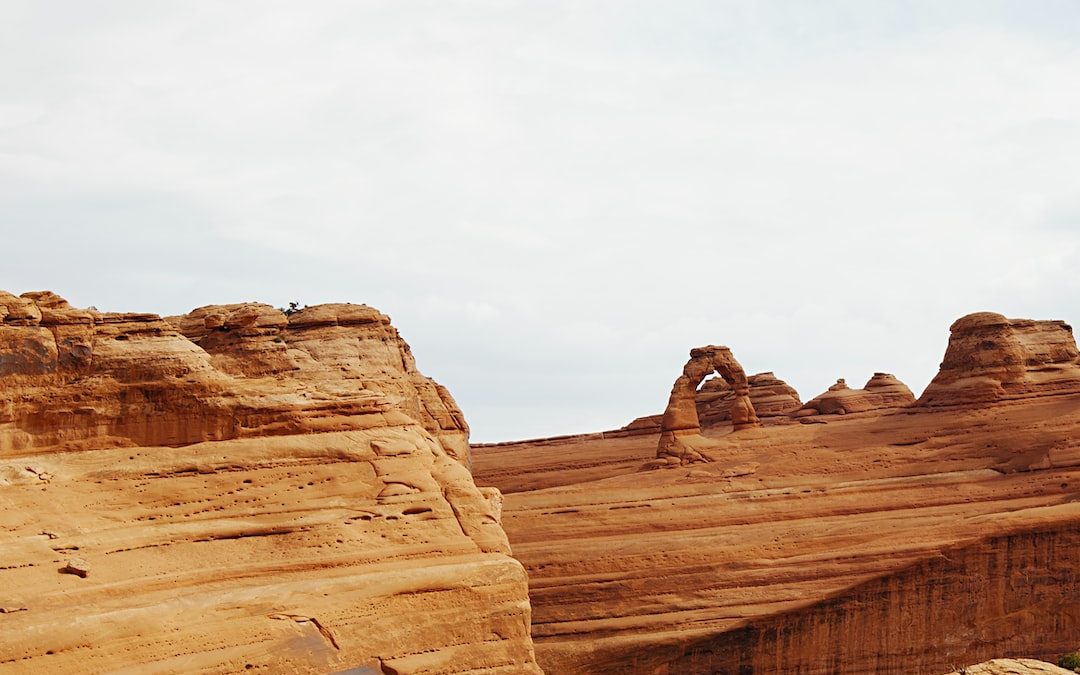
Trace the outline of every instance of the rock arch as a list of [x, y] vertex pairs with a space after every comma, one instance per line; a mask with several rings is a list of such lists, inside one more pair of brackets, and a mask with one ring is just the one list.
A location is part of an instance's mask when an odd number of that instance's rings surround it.
[[732, 425], [736, 431], [761, 426], [749, 396], [749, 384], [744, 370], [726, 346], [709, 345], [692, 349], [681, 374], [675, 381], [661, 423], [661, 435], [658, 446], [657, 457], [677, 457], [682, 460], [701, 461], [702, 457], [689, 446], [702, 444], [705, 440], [701, 435], [701, 428], [695, 400], [697, 388], [705, 378], [713, 372], [718, 373], [732, 388], [736, 397], [731, 410]]

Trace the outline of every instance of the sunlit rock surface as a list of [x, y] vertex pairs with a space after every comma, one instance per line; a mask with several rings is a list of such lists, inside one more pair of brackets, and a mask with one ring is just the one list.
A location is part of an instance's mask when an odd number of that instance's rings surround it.
[[844, 379], [840, 379], [825, 392], [807, 402], [792, 414], [798, 418], [820, 414], [830, 415], [892, 410], [908, 406], [915, 401], [915, 397], [908, 387], [891, 374], [878, 372], [874, 374], [862, 389], [851, 389]]
[[211, 306], [168, 320], [149, 314], [113, 314], [75, 309], [50, 292], [0, 296], [0, 672], [257, 672], [328, 673], [363, 667], [375, 673], [454, 672], [501, 673], [539, 672], [533, 657], [525, 572], [512, 557], [499, 521], [499, 491], [477, 489], [468, 471], [467, 425], [448, 391], [418, 372], [408, 347], [384, 314], [362, 305], [323, 305], [287, 315], [265, 304]]
[[983, 312], [961, 317], [951, 327], [949, 344], [939, 372], [917, 401], [922, 406], [947, 406], [980, 404], [1005, 400], [1080, 392], [1080, 357], [1071, 327], [1063, 321], [1039, 321], [1024, 319], [1008, 319], [997, 313]]
[[964, 367], [1018, 395], [977, 398], [968, 383], [941, 388], [957, 369], [956, 326], [931, 405], [890, 405], [861, 414], [822, 415], [823, 424], [782, 424], [733, 433], [730, 426], [705, 427], [702, 463], [654, 468], [658, 432], [634, 435], [594, 434], [475, 448], [473, 469], [479, 482], [500, 487], [506, 495], [502, 519], [515, 553], [528, 569], [538, 663], [551, 673], [946, 673], [959, 665], [1012, 656], [1053, 660], [1080, 645], [1080, 393], [1069, 390], [1076, 346], [1061, 322], [995, 322], [992, 333], [1017, 338], [1029, 351], [1021, 370], [1008, 353], [991, 346], [977, 348], [983, 361]]
[[945, 675], [1074, 675], [1074, 671], [1067, 670], [1046, 662], [1029, 659], [995, 659], [985, 662], [960, 668]]

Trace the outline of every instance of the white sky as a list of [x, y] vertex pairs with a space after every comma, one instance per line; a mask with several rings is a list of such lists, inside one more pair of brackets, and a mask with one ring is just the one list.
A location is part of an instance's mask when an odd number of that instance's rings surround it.
[[773, 370], [809, 399], [842, 375], [858, 387], [877, 369], [894, 372], [918, 393], [937, 370], [952, 320], [973, 310], [1080, 321], [1080, 3], [1069, 0], [910, 2], [405, 2], [72, 2], [3, 0], [0, 41], [0, 288], [14, 292], [50, 288], [82, 306], [177, 313], [214, 302], [360, 301], [387, 311], [415, 350], [421, 370], [450, 386], [474, 428], [474, 440], [487, 441], [614, 428], [636, 416], [660, 411], [690, 346], [727, 343], [749, 372]]

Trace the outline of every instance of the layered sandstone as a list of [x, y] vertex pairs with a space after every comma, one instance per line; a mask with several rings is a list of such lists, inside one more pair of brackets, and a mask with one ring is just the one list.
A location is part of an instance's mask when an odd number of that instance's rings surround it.
[[855, 413], [890, 410], [906, 407], [914, 402], [915, 398], [910, 389], [892, 374], [879, 372], [874, 374], [862, 389], [851, 389], [842, 377], [825, 392], [807, 402], [792, 414], [796, 417], [803, 417], [821, 414], [826, 415]]
[[945, 675], [1074, 675], [1074, 672], [1043, 661], [1039, 661], [1032, 659], [995, 659], [981, 663], [956, 669]]
[[[798, 392], [771, 371], [747, 376], [747, 385], [750, 401], [758, 418], [764, 422], [769, 419], [784, 417], [803, 406]], [[715, 376], [704, 381], [696, 392], [695, 402], [701, 426], [707, 427], [730, 423], [733, 407], [737, 399], [735, 391], [723, 377]], [[660, 428], [663, 414], [637, 418], [619, 430], [611, 432], [602, 432], [611, 437], [620, 431], [627, 435], [658, 432]]]
[[366, 428], [386, 415], [404, 415], [421, 423], [449, 454], [468, 464], [468, 429], [460, 410], [445, 388], [419, 373], [409, 348], [384, 314], [363, 305], [320, 305], [287, 316], [267, 305], [251, 304], [203, 307], [186, 316], [164, 319], [152, 314], [119, 314], [75, 309], [53, 294], [27, 294], [21, 298], [0, 294], [0, 314], [6, 314], [0, 327], [0, 374], [8, 384], [0, 394], [0, 450], [31, 450], [35, 447], [77, 449], [116, 445], [176, 445], [231, 438]]
[[[798, 392], [772, 372], [764, 372], [748, 376], [747, 381], [749, 399], [758, 418], [781, 417], [801, 407], [801, 403]], [[721, 377], [714, 377], [705, 381], [698, 391], [696, 399], [699, 417], [703, 426], [710, 426], [730, 421], [732, 417], [732, 409], [737, 399], [735, 391], [729, 383]]]
[[410, 349], [386, 315], [364, 305], [328, 304], [305, 308], [288, 315], [267, 305], [248, 303], [237, 305], [218, 305], [199, 308], [187, 315], [167, 319], [185, 336], [209, 354], [214, 365], [227, 373], [240, 377], [263, 376], [289, 377], [303, 382], [317, 380], [322, 392], [348, 397], [359, 391], [376, 391], [392, 400], [395, 407], [420, 422], [440, 443], [449, 454], [468, 464], [468, 426], [460, 409], [446, 388], [419, 373]]
[[950, 339], [939, 372], [917, 401], [922, 406], [976, 405], [999, 401], [1037, 396], [1080, 392], [1080, 356], [1070, 326], [1062, 321], [1039, 321], [1023, 319], [1008, 319], [997, 313], [983, 312], [968, 315], [954, 322], [950, 329]]
[[323, 673], [366, 667], [373, 672], [539, 672], [532, 656], [525, 571], [511, 556], [500, 522], [498, 491], [477, 489], [467, 469], [467, 426], [448, 392], [419, 373], [410, 351], [384, 314], [360, 305], [315, 306], [288, 316], [263, 304], [212, 306], [166, 320], [151, 314], [114, 314], [73, 308], [54, 294], [0, 295], [0, 662], [0, 672], [302, 672]]
[[967, 405], [902, 408], [904, 414], [847, 414], [839, 424], [770, 426], [743, 434], [720, 426], [704, 430], [703, 462], [650, 471], [659, 433], [614, 437], [595, 436], [476, 449], [475, 474], [506, 491], [503, 521], [516, 555], [529, 571], [537, 661], [550, 672], [743, 673], [945, 673], [956, 666], [1004, 656], [1055, 660], [1080, 642], [1080, 394], [1042, 387], [1021, 398]]

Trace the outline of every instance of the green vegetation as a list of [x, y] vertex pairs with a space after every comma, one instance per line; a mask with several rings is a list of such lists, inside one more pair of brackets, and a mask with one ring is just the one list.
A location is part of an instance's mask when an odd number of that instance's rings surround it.
[[1058, 662], [1059, 667], [1077, 672], [1080, 672], [1080, 652], [1071, 652], [1073, 653], [1068, 653], [1061, 656]]

